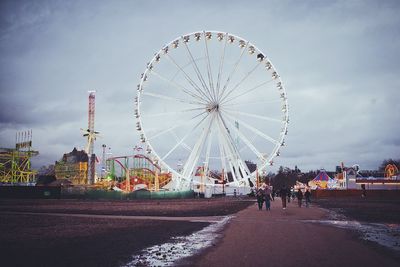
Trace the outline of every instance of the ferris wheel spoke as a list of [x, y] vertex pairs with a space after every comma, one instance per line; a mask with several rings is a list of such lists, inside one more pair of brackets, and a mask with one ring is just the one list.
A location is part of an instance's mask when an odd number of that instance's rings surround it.
[[229, 152], [230, 150], [230, 155], [234, 155], [237, 158], [241, 160], [238, 161], [242, 161], [238, 150], [232, 137], [229, 130], [227, 123], [226, 123], [224, 118], [223, 118], [221, 113], [218, 113], [219, 120], [221, 125], [222, 128], [223, 126], [223, 133], [224, 133], [228, 150]]
[[205, 171], [208, 171], [209, 167], [210, 153], [211, 149], [212, 137], [212, 128], [210, 127], [208, 138], [207, 146], [206, 150], [205, 161]]
[[233, 91], [234, 91], [256, 70], [261, 64], [262, 63], [258, 62], [241, 80], [230, 90], [226, 92], [228, 93], [220, 99], [221, 104]]
[[[182, 147], [183, 147], [188, 151], [190, 152], [192, 150], [186, 143], [182, 142]], [[174, 137], [175, 141], [178, 142], [179, 142], [179, 139], [175, 132], [171, 132]]]
[[217, 79], [217, 83], [216, 88], [218, 98], [219, 96], [219, 92], [220, 86], [221, 76], [223, 69], [225, 56], [225, 52], [228, 39], [227, 36], [227, 34], [225, 34], [225, 42], [223, 48], [222, 54], [219, 62], [219, 66]]
[[204, 143], [207, 138], [207, 135], [209, 131], [213, 121], [211, 118], [209, 124], [208, 122], [208, 127], [204, 127], [199, 139], [198, 140], [195, 144], [186, 162], [182, 172], [183, 176], [183, 177], [187, 178], [191, 176], [200, 156], [201, 151]]
[[180, 102], [195, 105], [202, 105], [204, 106], [205, 104], [201, 102], [194, 101], [190, 101], [182, 99], [172, 97], [160, 94], [154, 93], [152, 93], [144, 91], [142, 94], [145, 95], [158, 98], [160, 99], [171, 100], [169, 101]]
[[155, 139], [155, 138], [165, 134], [179, 127], [184, 126], [191, 123], [194, 119], [206, 113], [207, 112], [202, 112], [197, 115], [193, 117], [189, 120], [185, 120], [180, 123], [178, 123], [160, 132], [159, 132], [153, 136], [149, 137], [148, 140], [150, 140]]
[[264, 85], [269, 83], [273, 81], [273, 79], [263, 82], [260, 84], [251, 88], [244, 92], [240, 94], [235, 96], [228, 99], [225, 99], [222, 103], [221, 101], [221, 105], [222, 105], [231, 101], [238, 98], [251, 92], [263, 86]]
[[263, 138], [275, 145], [280, 145], [280, 142], [271, 137], [266, 134], [265, 134], [256, 128], [242, 121], [227, 114], [227, 116], [231, 119], [233, 119], [237, 121], [242, 125], [245, 127], [258, 135]]
[[206, 91], [209, 95], [209, 98], [208, 98], [210, 101], [214, 99], [210, 90], [207, 86], [202, 75], [196, 62], [187, 44], [184, 41], [184, 45], [186, 49], [188, 56], [192, 63], [191, 65], [196, 73], [197, 76], [203, 87], [205, 93]]
[[221, 138], [222, 138], [221, 135], [218, 135], [218, 141], [220, 157], [222, 169], [225, 169], [223, 170], [228, 171], [226, 161], [226, 157], [225, 152]]
[[226, 104], [224, 104], [224, 107], [229, 106], [240, 106], [244, 105], [248, 106], [246, 105], [263, 104], [268, 104], [279, 103], [283, 100], [278, 99], [278, 100], [263, 101], [259, 101], [243, 102], [238, 102]]
[[192, 109], [186, 109], [178, 111], [169, 112], [165, 112], [149, 114], [142, 115], [142, 117], [148, 118], [155, 117], [165, 116], [172, 115], [181, 115], [185, 113], [193, 111], [204, 110], [204, 108], [194, 108]]
[[175, 88], [183, 92], [192, 97], [197, 99], [202, 102], [206, 103], [208, 101], [203, 97], [201, 96], [191, 92], [183, 86], [173, 81], [168, 79], [162, 75], [157, 72], [153, 70], [152, 69], [151, 73], [155, 74], [157, 77], [166, 82], [169, 83]]
[[[218, 133], [219, 147], [221, 159], [221, 163], [223, 168], [223, 170], [225, 170], [223, 179], [224, 178], [225, 180], [225, 171], [227, 175], [230, 169], [230, 171], [234, 180], [236, 180], [234, 169], [232, 169], [232, 164], [230, 164], [232, 157], [230, 149], [226, 143], [226, 138], [225, 134], [227, 130], [222, 124], [221, 126], [221, 122], [218, 121], [217, 125], [219, 129]], [[227, 163], [228, 160], [228, 165]], [[229, 170], [228, 168], [229, 165]]]
[[[223, 179], [225, 180], [225, 173], [228, 171], [226, 163], [226, 157], [224, 148], [223, 143], [223, 139], [221, 130], [217, 131], [217, 133], [218, 145], [220, 157], [222, 169], [225, 170]], [[217, 123], [217, 127], [219, 128], [219, 123]]]
[[167, 59], [171, 62], [184, 74], [185, 78], [189, 83], [198, 93], [202, 95], [207, 99], [210, 101], [212, 100], [200, 89], [200, 88], [190, 77], [183, 69], [180, 65], [178, 65], [174, 59], [167, 54]]
[[193, 133], [196, 128], [209, 116], [206, 116], [199, 122], [189, 131], [187, 133], [184, 137], [179, 140], [175, 146], [163, 156], [161, 160], [165, 160], [179, 145], [181, 145], [188, 136]]
[[[210, 61], [209, 51], [208, 48], [207, 39], [208, 38], [204, 37], [205, 47], [205, 52], [207, 60], [207, 72], [209, 83], [210, 89], [212, 93], [212, 97], [215, 101], [216, 97], [213, 82], [212, 71]], [[205, 32], [203, 32], [204, 34], [205, 37]]]
[[250, 172], [247, 166], [241, 157], [239, 152], [236, 146], [235, 145], [231, 135], [227, 124], [221, 114], [222, 113], [218, 113], [219, 120], [222, 134], [223, 132], [223, 139], [222, 139], [225, 146], [225, 150], [227, 150], [229, 154], [228, 155], [228, 162], [230, 166], [232, 171], [233, 178], [237, 183], [238, 181], [238, 175], [240, 175], [240, 178], [244, 178], [244, 176], [247, 176]]
[[231, 114], [245, 115], [246, 116], [261, 119], [263, 120], [275, 122], [282, 123], [282, 120], [276, 119], [277, 118], [272, 118], [267, 116], [263, 116], [255, 114], [244, 112], [242, 112], [225, 108], [223, 110]]
[[248, 41], [245, 46], [246, 47], [243, 47], [238, 60], [236, 61], [234, 66], [232, 70], [228, 76], [228, 77], [222, 90], [222, 91], [218, 97], [218, 99], [219, 101], [224, 94], [227, 87], [228, 86], [232, 76], [235, 73], [238, 66], [247, 47], [249, 43]]
[[253, 152], [261, 161], [262, 159], [263, 161], [264, 157], [261, 152], [260, 153], [257, 149], [245, 135], [240, 131], [238, 127], [236, 127], [229, 119], [228, 121], [232, 128], [237, 128], [237, 133], [239, 137]]

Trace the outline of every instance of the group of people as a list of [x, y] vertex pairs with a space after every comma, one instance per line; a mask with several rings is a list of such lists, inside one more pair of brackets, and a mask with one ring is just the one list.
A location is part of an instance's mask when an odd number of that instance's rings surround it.
[[273, 199], [271, 188], [267, 185], [263, 187], [261, 187], [258, 189], [256, 194], [258, 206], [259, 210], [262, 210], [262, 208], [265, 201], [265, 207], [267, 211], [270, 210], [271, 202]]
[[[273, 196], [271, 191], [271, 187], [270, 188], [268, 185], [261, 187], [258, 189], [256, 194], [258, 206], [259, 210], [262, 210], [263, 205], [264, 201], [265, 203], [266, 210], [270, 210], [271, 201], [273, 200]], [[311, 193], [308, 188], [304, 193], [304, 195], [302, 189], [299, 189], [295, 192], [298, 202], [298, 206], [301, 208], [303, 202], [303, 198], [305, 198], [305, 201], [306, 207], [309, 207], [311, 200]], [[280, 198], [281, 196], [282, 204], [282, 209], [286, 209], [287, 204], [287, 200], [289, 203], [292, 195], [290, 190], [287, 189], [285, 185], [280, 189], [279, 194]]]

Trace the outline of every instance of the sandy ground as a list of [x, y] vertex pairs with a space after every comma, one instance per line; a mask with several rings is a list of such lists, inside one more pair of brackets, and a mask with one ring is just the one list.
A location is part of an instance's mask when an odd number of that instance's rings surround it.
[[203, 222], [191, 223], [179, 221], [130, 220], [120, 219], [81, 218], [66, 216], [62, 217], [50, 216], [14, 215], [1, 215], [0, 225], [2, 230], [0, 236], [0, 244], [1, 266], [118, 266], [129, 261], [131, 256], [135, 251], [139, 251], [145, 247], [150, 246], [168, 241], [172, 235], [186, 235], [203, 228], [209, 224]]
[[223, 237], [215, 247], [210, 248], [198, 255], [182, 262], [184, 266], [281, 266], [361, 266], [366, 267], [371, 266], [399, 266], [400, 258], [390, 253], [369, 242], [363, 242], [357, 237], [357, 233], [315, 223], [305, 222], [305, 220], [318, 220], [326, 218], [327, 211], [314, 205], [309, 208], [297, 208], [296, 203], [291, 202], [286, 210], [282, 210], [280, 198], [276, 198], [272, 204], [271, 211], [259, 211], [255, 204], [237, 214], [225, 229]]
[[365, 222], [378, 223], [393, 223], [400, 224], [400, 198], [387, 198], [371, 197], [367, 196], [366, 198], [358, 197], [348, 197], [328, 199], [319, 199], [314, 202], [320, 206], [328, 209], [342, 214], [349, 218], [356, 220]]
[[[200, 199], [185, 200], [144, 201], [93, 201], [71, 200], [0, 200], [0, 266], [120, 266], [130, 261], [132, 255], [147, 247], [169, 241], [171, 237], [188, 235], [203, 228], [210, 223], [203, 217], [215, 218], [209, 216], [232, 214], [248, 206], [249, 202], [237, 200], [214, 199], [210, 200]], [[178, 216], [186, 216], [178, 221]], [[158, 216], [156, 218], [142, 216]], [[193, 222], [195, 216], [198, 220]], [[139, 219], [133, 216], [141, 216]]]
[[248, 206], [248, 201], [243, 201], [239, 198], [216, 198], [212, 199], [184, 199], [146, 200], [119, 201], [117, 200], [110, 201], [106, 200], [80, 200], [62, 199], [58, 200], [50, 199], [45, 199], [27, 200], [21, 199], [11, 200], [0, 199], [0, 211], [39, 212], [64, 213], [83, 214], [112, 215], [147, 216], [171, 216], [175, 217], [186, 216], [221, 216], [234, 213]]

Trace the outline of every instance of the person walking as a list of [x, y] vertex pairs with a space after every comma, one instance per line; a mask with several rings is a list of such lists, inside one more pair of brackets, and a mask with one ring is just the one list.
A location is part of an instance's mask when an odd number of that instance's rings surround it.
[[365, 184], [361, 184], [362, 192], [362, 197], [365, 198], [366, 196], [366, 189]]
[[260, 187], [257, 191], [256, 196], [259, 210], [262, 210], [262, 208], [264, 200], [264, 190]]
[[297, 196], [298, 201], [298, 205], [301, 209], [302, 204], [303, 194], [301, 190], [302, 189], [298, 189]]
[[280, 195], [282, 202], [282, 208], [285, 209], [286, 209], [286, 201], [288, 193], [288, 189], [287, 191], [285, 184], [280, 190]]
[[267, 194], [269, 195], [265, 195], [265, 202], [266, 210], [269, 211], [270, 211], [271, 203], [272, 197], [271, 199], [271, 194]]
[[265, 188], [265, 193], [264, 191], [265, 197], [264, 195], [265, 199], [265, 206], [267, 211], [270, 210], [271, 202], [272, 198], [271, 195], [271, 188], [267, 185]]
[[306, 206], [308, 208], [311, 201], [311, 193], [308, 188], [307, 190], [306, 188], [306, 191], [304, 195], [305, 196]]

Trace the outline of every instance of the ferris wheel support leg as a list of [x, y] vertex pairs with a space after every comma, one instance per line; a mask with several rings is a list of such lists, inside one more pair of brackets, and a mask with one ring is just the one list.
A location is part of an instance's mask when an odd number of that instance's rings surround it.
[[220, 128], [220, 132], [223, 133], [221, 140], [222, 140], [222, 144], [224, 148], [228, 153], [228, 160], [235, 185], [238, 185], [238, 176], [242, 176], [240, 180], [246, 175], [250, 173], [250, 172], [247, 167], [247, 166], [240, 157], [237, 149], [232, 138], [228, 132], [227, 131], [228, 127], [220, 115], [219, 118], [220, 118], [218, 124]]
[[207, 133], [209, 133], [212, 122], [212, 120], [211, 119], [208, 125], [208, 126], [204, 128], [202, 132], [191, 153], [190, 154], [188, 159], [183, 169], [183, 177], [185, 178], [189, 178], [190, 182], [192, 179], [192, 177], [195, 166], [197, 163], [203, 146], [207, 137]]

